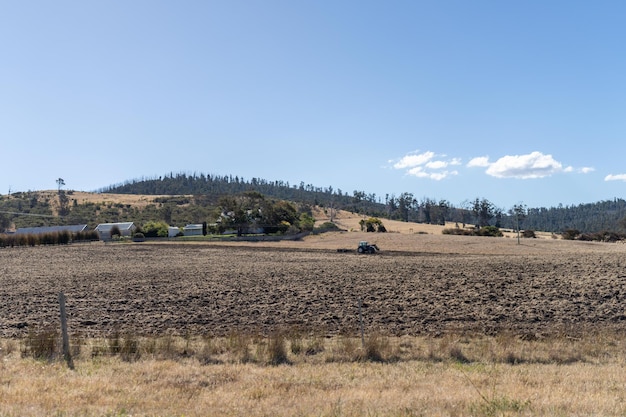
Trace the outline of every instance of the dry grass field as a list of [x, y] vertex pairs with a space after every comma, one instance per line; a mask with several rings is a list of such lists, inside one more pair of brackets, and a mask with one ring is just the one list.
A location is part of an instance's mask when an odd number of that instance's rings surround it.
[[[336, 232], [310, 236], [295, 242], [235, 242], [97, 243], [52, 247], [4, 248], [0, 254], [0, 416], [91, 415], [199, 416], [210, 415], [346, 416], [585, 415], [626, 415], [624, 334], [626, 329], [626, 245], [541, 239], [494, 238], [442, 235], [434, 230], [405, 230], [389, 221], [388, 233]], [[51, 347], [38, 338], [49, 333], [58, 336], [59, 308], [56, 297], [61, 290], [66, 295], [69, 330], [75, 369], [71, 370], [55, 355], [59, 343]], [[342, 248], [355, 249], [359, 239], [378, 243], [382, 251], [375, 255], [337, 252]], [[347, 230], [359, 230], [348, 223], [356, 221], [347, 214], [336, 220]], [[53, 352], [36, 359], [38, 349], [49, 349]]]
[[[78, 191], [72, 191], [67, 194], [70, 205], [72, 205], [74, 200], [79, 204], [90, 203], [107, 205], [105, 204], [128, 204], [139, 208], [144, 207], [149, 204], [154, 204], [156, 199], [160, 197], [170, 197], [163, 195], [151, 195], [129, 194], [101, 193], [97, 193]], [[46, 190], [44, 191], [39, 191], [40, 198], [47, 198], [53, 201], [58, 198], [58, 190]]]

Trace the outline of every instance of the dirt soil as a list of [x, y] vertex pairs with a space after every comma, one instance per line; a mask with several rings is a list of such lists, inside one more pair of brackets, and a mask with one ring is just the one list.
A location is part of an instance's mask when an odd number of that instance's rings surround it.
[[[327, 334], [358, 334], [360, 299], [365, 330], [393, 335], [440, 334], [451, 332], [491, 334], [504, 331], [530, 337], [566, 334], [574, 336], [593, 331], [626, 331], [626, 245], [541, 239], [496, 238], [407, 233], [366, 234], [358, 231], [311, 236], [297, 242], [191, 243], [91, 243], [66, 246], [0, 249], [0, 337], [18, 337], [46, 327], [58, 328], [59, 316], [58, 294], [62, 291], [67, 297], [68, 328], [73, 335], [103, 336], [115, 331], [139, 334], [201, 334], [224, 335], [243, 332], [267, 334], [276, 330], [292, 329]], [[354, 250], [360, 239], [377, 243], [383, 251], [374, 255], [358, 255]], [[337, 252], [344, 247], [352, 252]]]

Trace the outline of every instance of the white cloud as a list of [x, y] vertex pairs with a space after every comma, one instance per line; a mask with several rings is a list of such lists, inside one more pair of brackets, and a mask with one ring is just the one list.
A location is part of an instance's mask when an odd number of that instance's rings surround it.
[[481, 157], [476, 157], [472, 159], [468, 162], [467, 167], [486, 167], [490, 166], [489, 157], [485, 156]]
[[448, 162], [444, 161], [431, 161], [433, 162], [428, 162], [425, 166], [430, 169], [441, 169], [446, 168], [449, 164]]
[[[494, 162], [490, 162], [489, 156], [472, 157], [465, 167], [472, 168], [476, 167], [486, 168], [485, 173], [490, 176], [501, 178], [531, 179], [547, 177], [557, 173], [568, 173], [576, 171], [582, 173], [588, 173], [594, 171], [592, 167], [576, 168], [569, 166], [564, 166], [550, 155], [536, 151], [523, 155], [506, 155], [501, 157]], [[449, 158], [445, 155], [439, 154], [429, 151], [420, 153], [416, 151], [408, 154], [397, 160], [388, 161], [395, 169], [404, 170], [406, 174], [411, 176], [439, 181], [460, 174], [455, 170], [446, 170], [451, 166], [461, 165], [461, 158]], [[626, 178], [619, 177], [615, 178], [608, 176], [606, 180], [620, 179], [626, 181]]]
[[434, 152], [428, 151], [421, 154], [408, 154], [401, 158], [398, 162], [392, 166], [397, 169], [402, 169], [414, 167], [425, 164], [431, 160], [435, 156]]
[[586, 174], [595, 171], [595, 168], [591, 167], [584, 167], [580, 169], [580, 170], [581, 173]]
[[458, 175], [458, 171], [451, 171], [445, 170], [448, 166], [461, 164], [461, 158], [456, 158], [446, 159], [446, 155], [437, 155], [431, 151], [427, 151], [421, 153], [413, 152], [406, 155], [401, 158], [394, 163], [390, 161], [395, 169], [406, 170], [406, 174], [412, 176], [419, 178], [424, 178], [438, 181], [454, 175]]
[[407, 174], [413, 176], [420, 178], [425, 178], [437, 181], [442, 180], [449, 177], [454, 175], [458, 175], [458, 171], [438, 171], [434, 172], [426, 171], [421, 167], [416, 167], [407, 171]]
[[486, 172], [488, 175], [500, 178], [516, 178], [520, 179], [543, 178], [559, 172], [563, 172], [564, 170], [561, 163], [553, 159], [552, 155], [546, 155], [536, 151], [529, 154], [523, 155], [509, 155], [501, 157], [495, 162], [490, 164]]
[[604, 180], [607, 181], [625, 181], [626, 183], [626, 174], [618, 174], [616, 175], [610, 174], [606, 176]]
[[407, 173], [409, 175], [421, 178], [427, 178], [428, 176], [429, 175], [425, 172], [424, 171], [422, 167], [415, 167], [408, 170]]
[[429, 177], [431, 179], [439, 181], [449, 177], [452, 176], [458, 175], [458, 171], [454, 170], [456, 171], [451, 171], [435, 172], [431, 173]]

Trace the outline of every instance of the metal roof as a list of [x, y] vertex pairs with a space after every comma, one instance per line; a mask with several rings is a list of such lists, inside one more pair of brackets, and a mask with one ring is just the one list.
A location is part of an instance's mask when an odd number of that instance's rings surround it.
[[30, 227], [20, 228], [16, 229], [15, 234], [36, 234], [53, 233], [67, 231], [71, 233], [75, 233], [85, 231], [87, 228], [87, 224], [80, 225], [74, 225], [56, 226], [34, 227]]
[[114, 226], [117, 226], [120, 230], [127, 230], [131, 229], [134, 225], [134, 223], [132, 222], [120, 222], [116, 223], [105, 223], [99, 224], [96, 228], [97, 231], [102, 232], [107, 232], [111, 230]]
[[201, 229], [203, 228], [203, 224], [189, 224], [183, 227], [184, 230]]

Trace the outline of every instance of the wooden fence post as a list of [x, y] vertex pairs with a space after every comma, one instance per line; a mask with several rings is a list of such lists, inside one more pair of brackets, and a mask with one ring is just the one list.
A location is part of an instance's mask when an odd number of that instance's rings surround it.
[[69, 338], [67, 328], [67, 323], [65, 307], [65, 297], [62, 291], [59, 294], [60, 314], [62, 337], [62, 343], [63, 355], [70, 369], [74, 370], [74, 365], [71, 357], [69, 343]]

